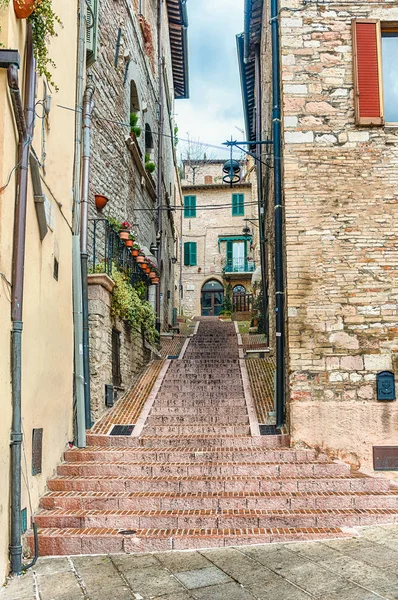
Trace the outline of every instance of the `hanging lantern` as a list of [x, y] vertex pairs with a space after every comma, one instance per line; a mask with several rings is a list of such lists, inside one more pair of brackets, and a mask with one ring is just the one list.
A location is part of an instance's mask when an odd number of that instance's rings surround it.
[[223, 182], [231, 185], [239, 183], [241, 179], [240, 175], [241, 169], [239, 162], [231, 157], [223, 166], [222, 170], [224, 174], [223, 178]]

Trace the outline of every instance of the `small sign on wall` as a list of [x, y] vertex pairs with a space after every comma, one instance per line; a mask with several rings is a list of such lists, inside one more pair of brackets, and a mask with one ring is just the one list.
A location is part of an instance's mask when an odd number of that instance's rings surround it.
[[188, 291], [195, 291], [195, 285], [191, 284], [187, 284], [186, 289]]
[[373, 446], [373, 456], [374, 470], [379, 471], [398, 471], [398, 446]]

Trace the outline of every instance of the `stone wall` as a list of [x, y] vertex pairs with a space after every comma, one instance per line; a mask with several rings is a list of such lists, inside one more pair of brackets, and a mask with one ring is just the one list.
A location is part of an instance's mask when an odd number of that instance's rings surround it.
[[[230, 236], [243, 236], [242, 229], [246, 225], [245, 216], [255, 222], [246, 222], [253, 233], [252, 249], [247, 253], [259, 265], [258, 227], [255, 227], [257, 215], [257, 203], [256, 187], [250, 183], [236, 185], [232, 189], [226, 185], [191, 186], [183, 185], [183, 195], [196, 195], [197, 214], [195, 218], [182, 218], [182, 280], [183, 288], [182, 309], [185, 316], [197, 316], [201, 314], [201, 291], [204, 284], [212, 278], [222, 283], [224, 279], [223, 270], [226, 258], [226, 241], [219, 242], [219, 237]], [[184, 266], [184, 242], [197, 242], [197, 265], [192, 267]], [[226, 276], [226, 280], [233, 286], [238, 285], [244, 285], [248, 292], [252, 286], [251, 281], [253, 273], [234, 273]], [[232, 193], [245, 194], [245, 211], [244, 216], [232, 216]], [[220, 209], [205, 210], [199, 207], [215, 207], [220, 204]], [[207, 174], [206, 170], [201, 174], [202, 178]]]
[[[398, 256], [397, 245], [398, 229], [396, 216], [398, 200], [398, 135], [389, 127], [359, 127], [355, 125], [352, 38], [351, 28], [354, 17], [398, 21], [398, 9], [393, 3], [367, 2], [340, 3], [332, 1], [325, 6], [303, 5], [297, 0], [283, 4], [301, 11], [293, 13], [282, 11], [281, 30], [284, 134], [284, 185], [286, 240], [288, 336], [291, 432], [294, 441], [320, 446], [372, 472], [372, 445], [398, 445], [398, 402], [386, 403], [378, 402], [376, 396], [376, 374], [384, 370], [393, 370], [398, 349]], [[269, 17], [265, 9], [263, 27], [267, 32]]]
[[92, 418], [94, 422], [109, 410], [105, 405], [105, 384], [113, 385], [112, 366], [112, 329], [118, 331], [120, 335], [120, 355], [121, 383], [117, 390], [119, 397], [130, 388], [135, 377], [140, 373], [151, 357], [151, 351], [146, 347], [141, 332], [132, 328], [125, 322], [119, 319], [114, 319], [111, 315], [111, 305], [113, 282], [105, 275], [91, 275], [89, 279], [89, 316], [90, 338], [90, 360], [91, 400]]
[[[150, 176], [144, 169], [145, 153], [150, 154], [152, 160], [158, 167], [159, 131], [159, 81], [157, 65], [157, 1], [147, 0], [143, 5], [143, 12], [151, 30], [154, 51], [149, 54], [139, 22], [138, 2], [106, 0], [99, 0], [99, 49], [97, 61], [87, 71], [96, 86], [92, 136], [92, 156], [90, 186], [90, 219], [96, 219], [110, 215], [120, 220], [126, 219], [132, 224], [139, 243], [149, 249], [156, 242], [158, 230], [157, 170]], [[167, 13], [165, 9], [162, 27], [166, 77], [166, 82], [163, 99], [165, 108], [163, 148], [162, 193], [162, 204], [175, 205], [176, 158], [172, 136], [174, 107], [174, 97]], [[161, 315], [162, 327], [167, 328], [172, 308], [168, 305], [173, 301], [174, 285], [174, 273], [170, 258], [175, 255], [175, 236], [172, 213], [164, 209], [162, 228], [162, 265], [157, 265], [162, 269], [161, 290]], [[131, 109], [137, 114], [142, 132], [138, 138], [131, 138], [129, 122]], [[110, 200], [101, 214], [97, 211], [93, 202], [95, 194], [104, 194]], [[153, 150], [145, 146], [145, 128], [148, 124], [152, 132]], [[115, 67], [115, 53], [119, 27], [122, 31], [118, 62]], [[90, 221], [90, 249], [92, 249], [92, 221]], [[136, 97], [134, 107], [131, 106], [132, 89]]]

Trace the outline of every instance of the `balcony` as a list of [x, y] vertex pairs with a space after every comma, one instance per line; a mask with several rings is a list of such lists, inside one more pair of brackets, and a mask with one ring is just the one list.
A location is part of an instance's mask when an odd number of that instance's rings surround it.
[[233, 259], [227, 261], [224, 270], [226, 274], [235, 274], [252, 273], [256, 270], [256, 265], [255, 261], [251, 260], [243, 259]]

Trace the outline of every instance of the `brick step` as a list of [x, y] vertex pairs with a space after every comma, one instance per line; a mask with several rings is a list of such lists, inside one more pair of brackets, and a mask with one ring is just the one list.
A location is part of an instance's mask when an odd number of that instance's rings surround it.
[[209, 415], [208, 411], [201, 410], [196, 412], [191, 412], [187, 413], [182, 407], [179, 413], [175, 413], [165, 414], [165, 409], [161, 414], [151, 411], [147, 423], [152, 426], [171, 425], [175, 426], [182, 425], [188, 425], [193, 423], [197, 425], [203, 424], [224, 426], [229, 425], [249, 426], [249, 420], [247, 412], [242, 410], [240, 415], [233, 414], [231, 415], [221, 413], [214, 415]]
[[369, 510], [380, 509], [398, 510], [398, 490], [387, 492], [344, 492], [334, 493], [320, 491], [316, 492], [279, 493], [245, 491], [239, 492], [200, 492], [196, 493], [130, 492], [60, 491], [50, 492], [41, 498], [40, 507], [44, 509], [62, 508], [68, 510], [184, 510], [188, 509], [223, 510], [261, 509], [272, 510], [326, 510], [361, 509]]
[[[303, 540], [318, 540], [349, 536], [338, 528], [280, 528], [216, 529], [146, 529], [132, 530], [127, 534], [123, 534], [117, 529], [92, 528], [80, 529], [61, 529], [39, 529], [39, 555], [44, 556], [144, 552], [232, 546], [254, 544]], [[32, 550], [34, 545], [33, 534], [29, 532], [27, 540]]]
[[224, 394], [219, 397], [215, 396], [210, 392], [203, 392], [200, 398], [196, 398], [193, 400], [192, 396], [184, 392], [174, 392], [176, 393], [161, 391], [159, 392], [155, 402], [154, 407], [157, 407], [163, 404], [167, 406], [179, 406], [204, 407], [213, 407], [213, 409], [222, 410], [225, 408], [241, 408], [246, 407], [246, 402], [243, 395], [237, 397], [236, 391], [235, 389], [233, 394]]
[[[169, 406], [166, 408], [160, 404], [158, 399], [151, 411], [150, 417], [171, 417], [175, 416], [179, 421], [182, 417], [186, 420], [196, 421], [196, 422], [200, 421], [207, 415], [209, 415], [209, 410], [203, 408], [203, 405], [199, 406], [192, 406], [188, 411], [186, 406], [179, 406], [173, 407]], [[243, 403], [241, 407], [227, 406], [222, 408], [222, 414], [207, 416], [209, 423], [214, 418], [234, 419], [234, 422], [243, 417], [243, 418], [247, 417], [247, 410]]]
[[[343, 468], [345, 465], [330, 463], [301, 463], [289, 462], [280, 464], [268, 462], [196, 462], [173, 462], [161, 463], [156, 462], [91, 462], [87, 463], [79, 462], [71, 462], [62, 464], [57, 468], [58, 475], [79, 477], [84, 476], [145, 476], [159, 477], [170, 476], [194, 477], [209, 476], [222, 476], [226, 478], [232, 475], [270, 477], [280, 477], [349, 476], [349, 469]], [[371, 481], [384, 482], [384, 479], [370, 479]], [[386, 482], [383, 492], [388, 489], [388, 482]]]
[[203, 384], [199, 383], [195, 384], [182, 382], [181, 383], [175, 382], [163, 382], [159, 393], [178, 391], [191, 394], [193, 398], [201, 398], [201, 392], [208, 392], [211, 390], [212, 397], [229, 393], [234, 393], [238, 396], [243, 395], [243, 390], [242, 383], [240, 380], [229, 383], [225, 382], [222, 384]]
[[[246, 436], [236, 436], [220, 434], [216, 436], [212, 435], [202, 435], [197, 436], [191, 435], [177, 435], [173, 437], [167, 436], [150, 436], [146, 435], [138, 439], [141, 446], [146, 447], [163, 446], [161, 447], [174, 446], [183, 446], [193, 448], [197, 447], [216, 446], [226, 447], [259, 446], [273, 448], [289, 446], [290, 440], [289, 435], [254, 436], [256, 437]], [[130, 438], [126, 438], [127, 445], [129, 445]], [[131, 444], [136, 446], [136, 443]]]
[[289, 493], [327, 491], [331, 493], [342, 492], [353, 492], [386, 491], [383, 480], [374, 480], [370, 478], [362, 479], [326, 476], [298, 477], [284, 477], [237, 475], [223, 476], [148, 476], [115, 476], [93, 475], [94, 476], [75, 477], [61, 476], [48, 480], [48, 487], [49, 491], [68, 491], [131, 492], [137, 491], [144, 492], [154, 491], [172, 493], [186, 493], [209, 492], [215, 493], [240, 491], [249, 492]]
[[201, 423], [197, 424], [193, 423], [189, 424], [179, 424], [153, 425], [150, 423], [144, 427], [144, 435], [164, 436], [175, 435], [191, 435], [195, 436], [203, 434], [208, 435], [212, 434], [237, 435], [250, 435], [250, 425], [218, 425], [209, 423], [205, 424]]
[[64, 457], [68, 464], [83, 462], [87, 464], [90, 462], [95, 463], [105, 463], [152, 462], [163, 463], [185, 461], [189, 460], [193, 464], [207, 462], [220, 461], [224, 462], [233, 461], [270, 462], [283, 463], [313, 461], [327, 461], [325, 455], [317, 455], [316, 450], [293, 449], [287, 448], [273, 449], [252, 447], [234, 448], [203, 447], [194, 449], [177, 447], [173, 448], [156, 447], [152, 448], [132, 448], [126, 447], [114, 448], [90, 447], [80, 449], [72, 449], [65, 452]]
[[158, 528], [162, 529], [219, 528], [245, 528], [249, 527], [262, 528], [285, 527], [346, 527], [365, 526], [369, 524], [390, 524], [398, 522], [398, 510], [386, 509], [298, 510], [294, 511], [284, 510], [170, 510], [157, 511], [133, 510], [128, 511], [120, 510], [107, 511], [95, 510], [68, 511], [64, 509], [42, 510], [34, 517], [38, 528], [97, 528], [102, 527], [120, 529], [135, 529]]

